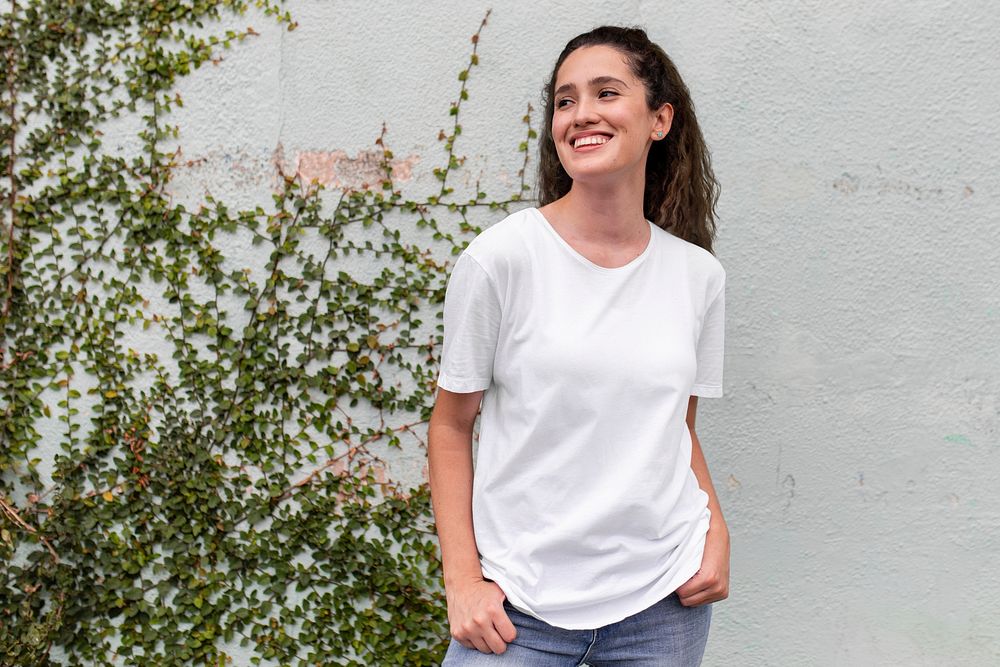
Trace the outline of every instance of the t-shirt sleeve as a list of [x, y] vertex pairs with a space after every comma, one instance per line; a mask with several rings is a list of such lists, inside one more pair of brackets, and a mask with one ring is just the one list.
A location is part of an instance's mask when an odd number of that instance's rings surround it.
[[501, 320], [501, 306], [493, 283], [483, 267], [465, 251], [456, 262], [447, 285], [444, 308], [444, 337], [438, 386], [455, 393], [468, 393], [487, 389], [492, 381], [492, 372]]
[[695, 381], [691, 394], [703, 397], [721, 397], [723, 393], [723, 372], [725, 313], [725, 278], [724, 274], [717, 294], [710, 303], [706, 311], [697, 345], [696, 359], [697, 369]]

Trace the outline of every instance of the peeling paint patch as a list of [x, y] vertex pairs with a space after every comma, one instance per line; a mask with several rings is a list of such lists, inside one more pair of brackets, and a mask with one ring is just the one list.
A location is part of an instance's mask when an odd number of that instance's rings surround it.
[[[318, 151], [301, 151], [288, 158], [282, 145], [278, 144], [276, 149], [254, 153], [243, 150], [220, 147], [191, 159], [180, 160], [176, 166], [180, 182], [215, 189], [228, 187], [237, 191], [262, 186], [277, 191], [282, 187], [284, 176], [298, 176], [305, 185], [315, 182], [329, 188], [340, 189], [362, 189], [367, 186], [377, 187], [384, 176], [381, 151], [361, 151], [352, 157], [342, 150]], [[394, 183], [412, 180], [415, 166], [419, 161], [419, 156], [411, 155], [404, 158], [390, 160]]]
[[944, 440], [947, 442], [965, 445], [971, 447], [974, 445], [967, 436], [959, 434], [949, 434], [944, 437]]
[[[378, 184], [384, 176], [381, 151], [361, 151], [352, 158], [343, 149], [331, 151], [304, 151], [296, 154], [291, 171], [308, 183], [315, 182], [327, 187], [355, 189]], [[405, 158], [390, 160], [393, 181], [406, 181], [411, 179], [414, 166], [420, 158], [412, 155]]]

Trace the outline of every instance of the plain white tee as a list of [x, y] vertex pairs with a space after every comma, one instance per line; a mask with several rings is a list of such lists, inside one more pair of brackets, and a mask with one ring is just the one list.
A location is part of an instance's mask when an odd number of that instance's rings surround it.
[[484, 577], [496, 581], [513, 606], [550, 624], [569, 629], [594, 629], [636, 614], [674, 591], [699, 569], [710, 516], [707, 500], [691, 468], [691, 438], [685, 420], [689, 396], [722, 396], [725, 272], [714, 256], [650, 223], [651, 238], [644, 252], [617, 269], [598, 266], [573, 249], [534, 207], [512, 214], [478, 235], [456, 261], [447, 287], [444, 311], [444, 342], [438, 386], [461, 393], [484, 390], [473, 490], [473, 522]]

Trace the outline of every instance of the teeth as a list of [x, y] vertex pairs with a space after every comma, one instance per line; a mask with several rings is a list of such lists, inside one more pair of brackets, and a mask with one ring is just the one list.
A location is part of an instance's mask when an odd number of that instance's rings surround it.
[[598, 145], [606, 143], [609, 139], [609, 137], [601, 135], [593, 135], [577, 139], [574, 143], [574, 148], [590, 145]]

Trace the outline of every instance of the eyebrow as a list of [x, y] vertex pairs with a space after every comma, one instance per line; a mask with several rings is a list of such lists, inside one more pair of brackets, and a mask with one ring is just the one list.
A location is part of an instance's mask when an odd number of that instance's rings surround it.
[[[623, 81], [617, 78], [610, 76], [600, 76], [594, 78], [589, 81], [589, 85], [593, 87], [610, 83], [616, 83], [628, 88], [630, 87]], [[566, 83], [559, 87], [554, 93], [555, 96], [570, 90], [575, 90], [575, 84], [571, 83]]]

